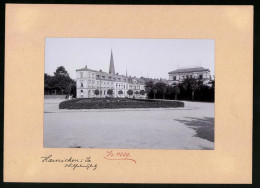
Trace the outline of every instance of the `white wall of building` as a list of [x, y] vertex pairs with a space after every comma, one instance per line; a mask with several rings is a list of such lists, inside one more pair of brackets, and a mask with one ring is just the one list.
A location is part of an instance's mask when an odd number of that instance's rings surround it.
[[[130, 89], [133, 90], [134, 94], [132, 96], [138, 97], [139, 98], [143, 98], [147, 96], [145, 95], [143, 96], [139, 94], [140, 95], [135, 94], [136, 91], [140, 92], [140, 90], [145, 90], [145, 85], [139, 84], [137, 82], [133, 84], [130, 83], [110, 80], [96, 79], [96, 72], [88, 71], [77, 71], [76, 74], [77, 78], [76, 82], [77, 92], [77, 98], [90, 98], [99, 97], [103, 98], [109, 96], [111, 96], [107, 94], [107, 90], [112, 89], [113, 91], [113, 97], [120, 97], [125, 98], [123, 97], [128, 97], [127, 91]], [[95, 95], [94, 92], [97, 88], [100, 92], [99, 95]], [[120, 90], [124, 93], [120, 95], [118, 92], [120, 91]]]

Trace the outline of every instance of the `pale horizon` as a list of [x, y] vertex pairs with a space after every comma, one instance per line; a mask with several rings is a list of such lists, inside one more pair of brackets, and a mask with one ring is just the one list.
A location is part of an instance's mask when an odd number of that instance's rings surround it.
[[52, 76], [58, 66], [64, 66], [72, 79], [76, 79], [76, 70], [83, 68], [87, 65], [88, 68], [94, 70], [99, 71], [100, 69], [104, 72], [108, 72], [110, 59], [111, 50], [113, 51], [113, 55], [115, 68], [115, 72], [121, 75], [125, 75], [127, 70], [128, 77], [129, 76], [156, 78], [168, 79], [168, 72], [175, 70], [178, 68], [199, 67], [209, 68], [211, 75], [215, 75], [214, 70], [214, 39], [121, 39], [99, 38], [46, 38], [45, 43], [45, 73], [46, 73]]

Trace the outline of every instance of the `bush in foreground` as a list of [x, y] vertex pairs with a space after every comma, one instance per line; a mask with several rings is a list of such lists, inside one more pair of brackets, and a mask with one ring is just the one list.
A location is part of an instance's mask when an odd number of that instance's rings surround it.
[[109, 109], [130, 108], [171, 108], [184, 107], [184, 103], [183, 102], [175, 101], [158, 101], [150, 100], [120, 99], [115, 98], [111, 99], [102, 99], [98, 98], [96, 99], [75, 99], [61, 102], [59, 105], [60, 110], [61, 109]]

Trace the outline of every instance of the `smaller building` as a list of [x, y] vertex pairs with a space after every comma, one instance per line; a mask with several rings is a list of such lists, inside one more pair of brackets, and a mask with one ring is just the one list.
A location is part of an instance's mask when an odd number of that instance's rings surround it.
[[186, 78], [198, 78], [204, 81], [202, 82], [206, 84], [211, 80], [210, 71], [211, 70], [201, 67], [195, 67], [193, 68], [185, 68], [177, 69], [168, 73], [169, 75], [169, 83], [172, 84], [177, 84], [181, 82]]

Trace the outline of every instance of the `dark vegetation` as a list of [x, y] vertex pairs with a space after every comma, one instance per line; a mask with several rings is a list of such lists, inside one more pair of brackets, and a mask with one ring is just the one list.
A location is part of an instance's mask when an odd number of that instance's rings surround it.
[[60, 110], [61, 109], [108, 109], [129, 108], [169, 108], [184, 107], [184, 103], [183, 102], [175, 101], [165, 101], [147, 100], [143, 99], [141, 100], [137, 99], [121, 98], [82, 98], [80, 99], [75, 99], [61, 102], [59, 105]]
[[214, 102], [214, 99], [215, 81], [213, 80], [212, 79], [208, 85], [204, 84], [203, 85], [203, 80], [199, 79], [191, 78], [186, 78], [184, 81], [178, 84], [169, 85], [163, 82], [159, 82], [155, 83], [151, 81], [146, 82], [146, 87], [145, 85], [147, 95], [149, 99], [159, 99], [182, 100], [201, 101], [210, 102]]
[[44, 76], [44, 95], [62, 95], [66, 94], [67, 95], [71, 95], [74, 97], [76, 97], [76, 82], [72, 79], [70, 77], [68, 73], [63, 66], [59, 66], [61, 67], [57, 67], [56, 71], [55, 71], [53, 76], [49, 75], [45, 73]]

